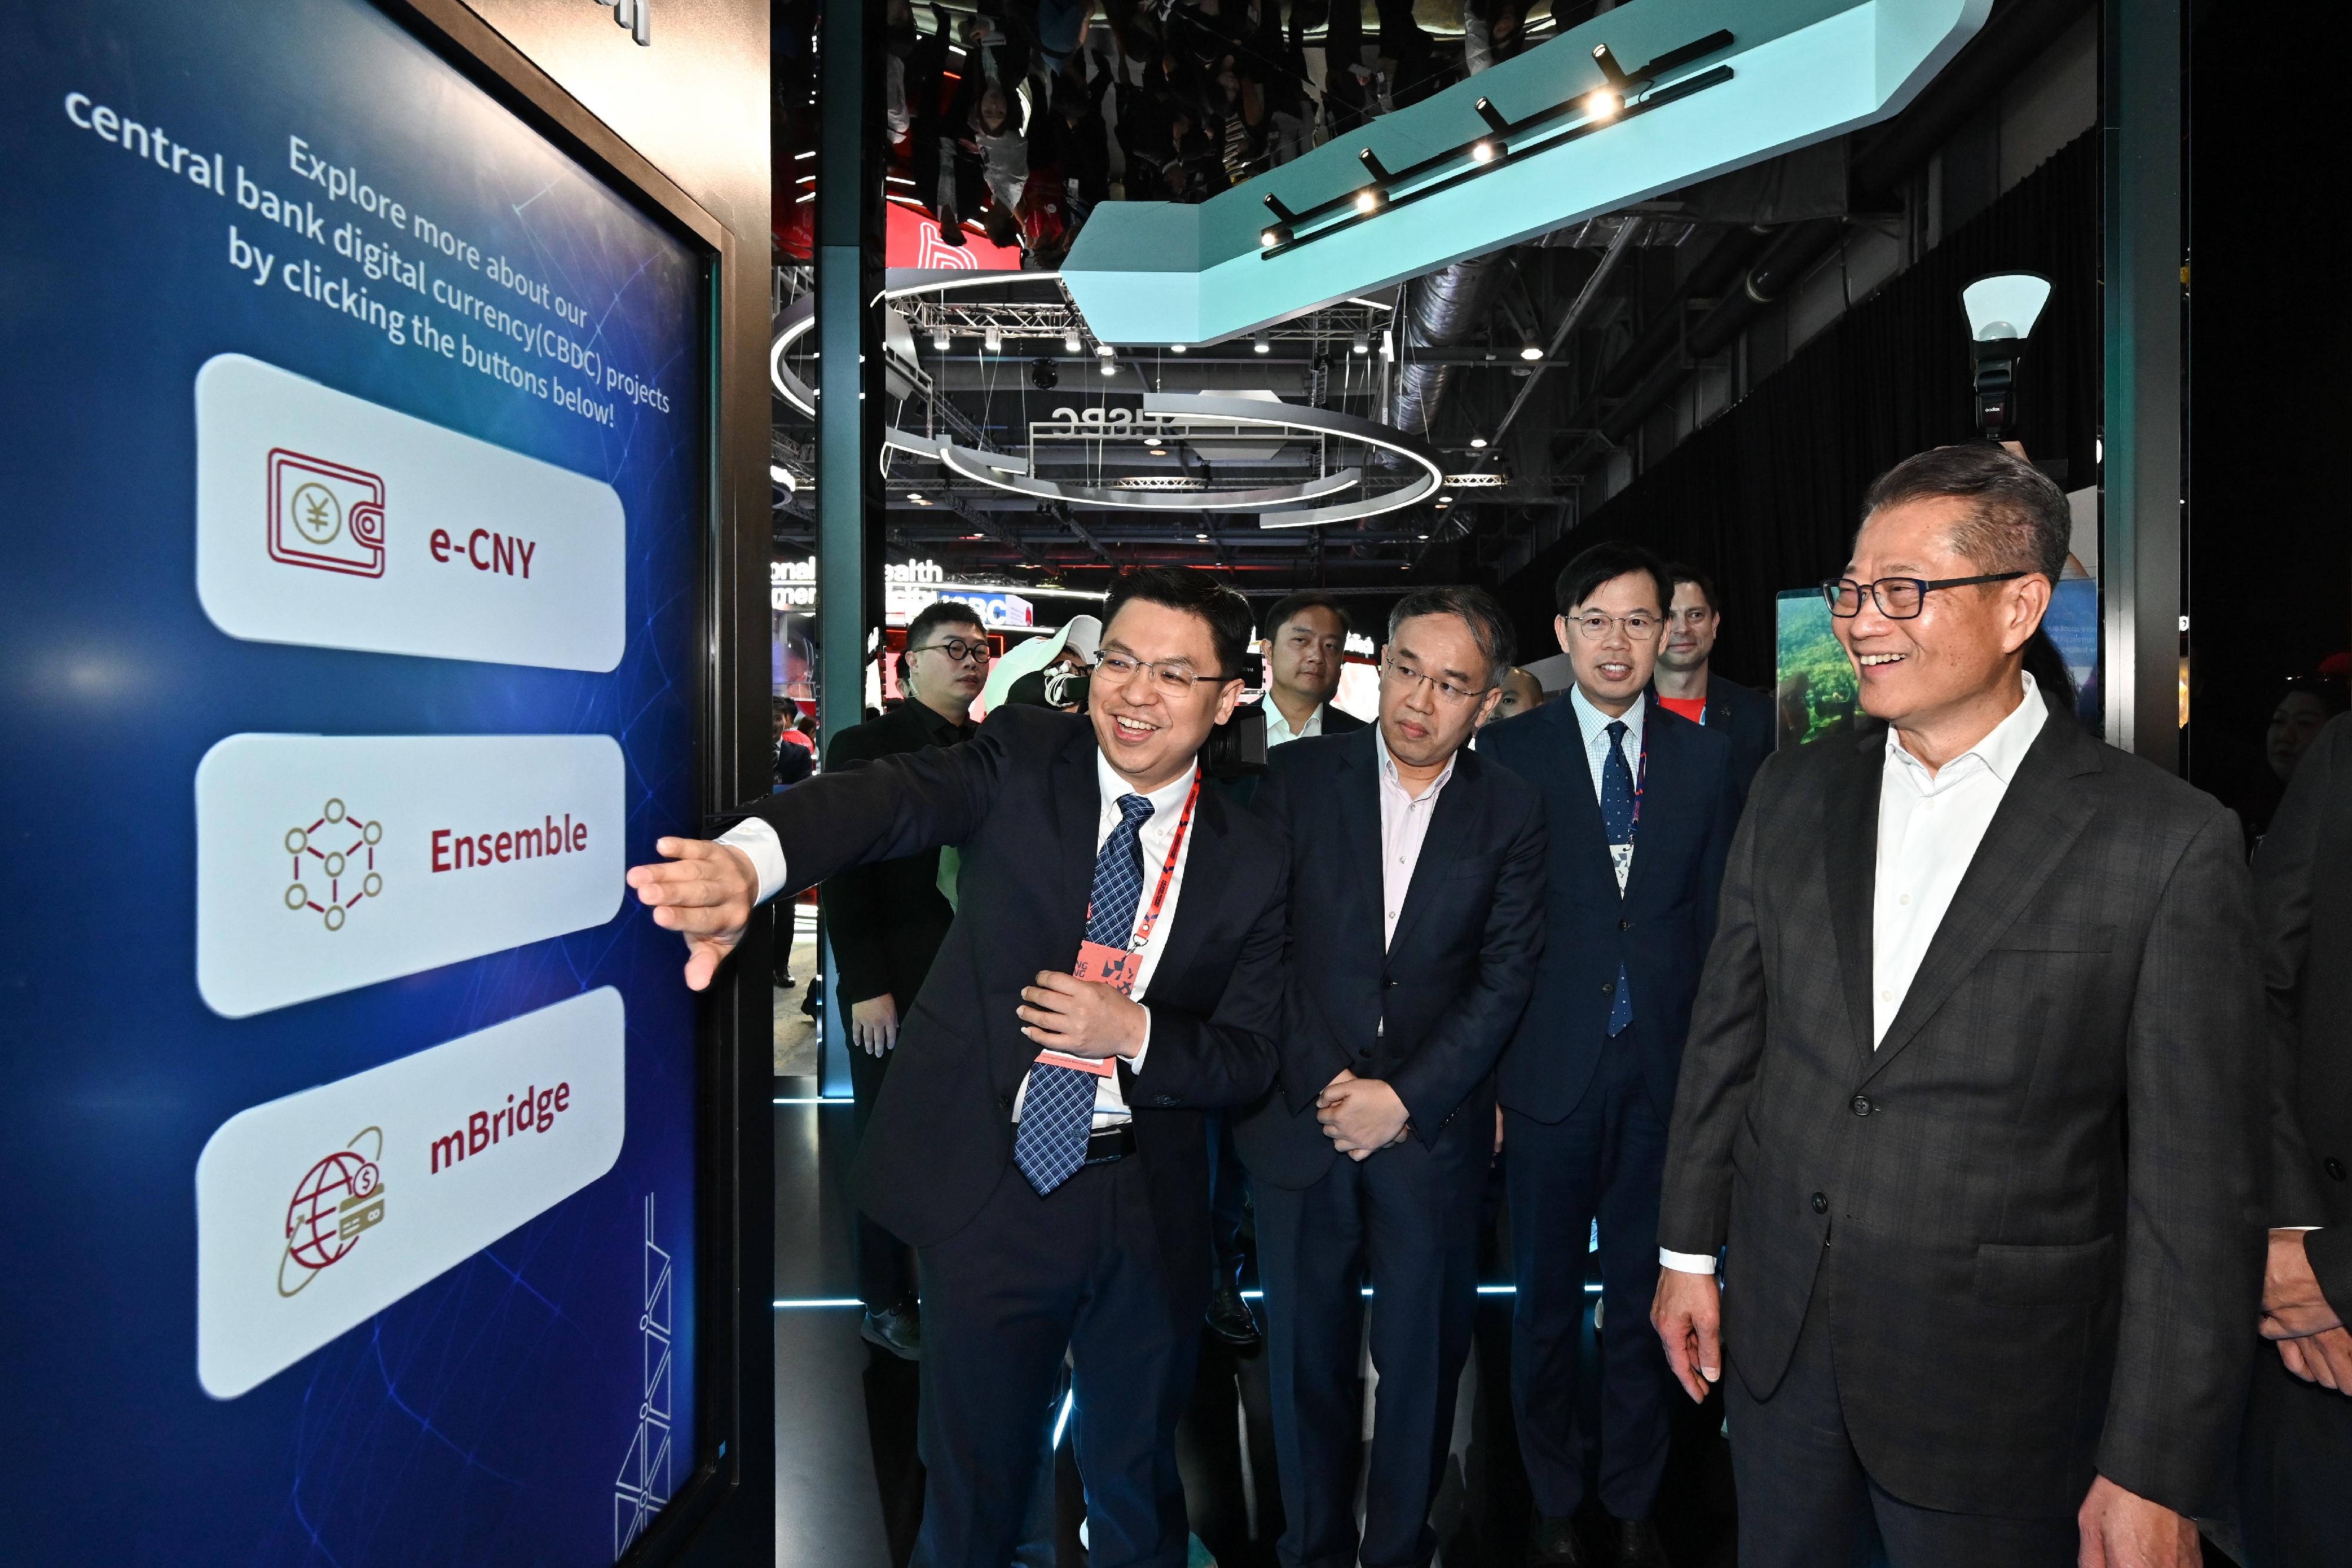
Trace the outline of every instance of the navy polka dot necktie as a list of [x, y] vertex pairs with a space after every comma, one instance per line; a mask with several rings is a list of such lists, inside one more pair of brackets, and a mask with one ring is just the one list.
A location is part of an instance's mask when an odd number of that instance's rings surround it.
[[[1632, 846], [1636, 823], [1634, 781], [1622, 747], [1629, 727], [1621, 720], [1612, 720], [1606, 727], [1612, 747], [1603, 766], [1601, 802], [1605, 830], [1612, 846]], [[1631, 1024], [1633, 1013], [1627, 973], [1621, 959], [1612, 994], [1612, 1003], [1606, 1031], [1610, 1039], [1618, 1036]]]

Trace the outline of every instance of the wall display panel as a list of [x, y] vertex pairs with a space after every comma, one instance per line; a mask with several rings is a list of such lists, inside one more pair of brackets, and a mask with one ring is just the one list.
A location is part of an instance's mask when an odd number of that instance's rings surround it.
[[607, 1564], [622, 1555], [709, 1456], [696, 1435], [698, 1060], [675, 943], [625, 903], [618, 873], [697, 811], [710, 454], [709, 259], [383, 12], [358, 0], [190, 6], [93, 0], [23, 17], [0, 61], [5, 104], [6, 527], [0, 534], [0, 664], [9, 672], [0, 792], [9, 846], [0, 915], [0, 1181], [10, 1195], [0, 1372], [12, 1414], [3, 1556], [29, 1563]]

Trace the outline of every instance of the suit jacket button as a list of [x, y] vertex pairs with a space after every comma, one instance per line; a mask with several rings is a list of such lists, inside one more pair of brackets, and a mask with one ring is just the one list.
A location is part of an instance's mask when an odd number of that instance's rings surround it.
[[1360, 1048], [1357, 1053], [1360, 1059], [1370, 1059], [1373, 1053], [1371, 1048]]
[[1171, 1107], [1177, 1105], [1179, 1102], [1176, 1097], [1165, 1094], [1158, 1095], [1155, 1102], [1159, 1106]]
[[1871, 1113], [1874, 1108], [1871, 1101], [1864, 1095], [1856, 1095], [1851, 1103], [1851, 1110], [1857, 1117], [1866, 1117]]
[[2341, 1182], [2347, 1180], [2347, 1173], [2344, 1162], [2339, 1158], [2329, 1156], [2324, 1163], [2324, 1169], [2332, 1179]]
[[1601, 993], [1606, 995], [1613, 993], [1614, 987], [1613, 980], [1603, 982], [1601, 988]]
[[1818, 1215], [1826, 1214], [1830, 1204], [1824, 1194], [1817, 1192], [1812, 1194], [1810, 1202], [1813, 1212]]
[[1633, 922], [1628, 918], [1621, 918], [1618, 924], [1618, 929], [1622, 932], [1630, 931]]
[[1394, 989], [1400, 983], [1393, 977], [1383, 978], [1382, 985], [1384, 989]]

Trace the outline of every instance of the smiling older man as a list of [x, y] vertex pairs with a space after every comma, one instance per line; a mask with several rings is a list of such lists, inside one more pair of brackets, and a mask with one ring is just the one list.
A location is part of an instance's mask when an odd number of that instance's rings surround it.
[[2266, 1243], [2255, 1178], [2263, 1081], [2259, 965], [2235, 820], [2211, 798], [2077, 729], [2062, 695], [2038, 691], [2021, 664], [2066, 556], [2069, 508], [2053, 483], [2000, 448], [1978, 443], [1911, 457], [1872, 486], [1847, 569], [1823, 591], [1858, 677], [1867, 732], [1777, 753], [1756, 779], [1723, 888], [1720, 920], [1692, 1016], [1666, 1163], [1655, 1324], [1685, 1391], [1699, 1398], [1730, 1356], [1727, 1397], [1744, 1568], [1858, 1561], [1874, 1525], [1895, 1568], [1972, 1564], [2189, 1568], [2200, 1551], [2190, 1518], [2226, 1500]]

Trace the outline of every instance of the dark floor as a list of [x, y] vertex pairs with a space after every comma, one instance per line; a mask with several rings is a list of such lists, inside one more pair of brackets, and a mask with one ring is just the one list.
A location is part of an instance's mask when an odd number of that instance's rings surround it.
[[[904, 1568], [920, 1517], [921, 1473], [913, 1455], [917, 1369], [870, 1347], [859, 1337], [847, 1238], [850, 1110], [846, 1101], [821, 1101], [814, 1078], [777, 1078], [777, 1142], [778, 1563], [783, 1568]], [[1195, 1402], [1178, 1435], [1195, 1541], [1194, 1562], [1231, 1568], [1271, 1568], [1281, 1523], [1262, 1352], [1239, 1354], [1205, 1334]], [[1450, 1469], [1434, 1511], [1443, 1568], [1517, 1568], [1522, 1560], [1529, 1505], [1507, 1406], [1510, 1295], [1483, 1296]], [[1718, 1402], [1685, 1409], [1656, 1515], [1677, 1568], [1717, 1568], [1732, 1563], [1730, 1475]], [[1081, 1568], [1079, 1483], [1066, 1443], [1056, 1448], [1055, 1550], [1022, 1568]], [[1586, 1388], [1598, 1385], [1588, 1339]]]

